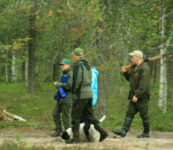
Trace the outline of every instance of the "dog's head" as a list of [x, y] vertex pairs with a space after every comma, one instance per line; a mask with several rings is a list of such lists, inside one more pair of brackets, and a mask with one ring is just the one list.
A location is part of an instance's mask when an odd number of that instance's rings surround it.
[[67, 140], [71, 139], [73, 135], [72, 130], [70, 127], [69, 129], [65, 130], [61, 135], [62, 140]]
[[64, 140], [69, 140], [70, 138], [70, 137], [66, 131], [62, 133], [61, 138]]

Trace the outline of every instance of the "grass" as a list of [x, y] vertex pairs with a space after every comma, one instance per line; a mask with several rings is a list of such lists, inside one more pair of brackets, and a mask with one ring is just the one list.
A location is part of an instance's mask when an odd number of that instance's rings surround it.
[[0, 144], [0, 149], [3, 150], [56, 150], [52, 147], [47, 147], [45, 148], [40, 146], [38, 147], [36, 146], [28, 147], [27, 144], [21, 141], [15, 142], [8, 140], [9, 141], [5, 141], [1, 146]]
[[[23, 128], [21, 127], [37, 128], [47, 130], [52, 130], [55, 128], [54, 124], [52, 120], [52, 110], [56, 102], [53, 99], [53, 94], [57, 91], [52, 85], [52, 83], [47, 83], [41, 84], [37, 91], [34, 95], [32, 94], [28, 94], [25, 85], [22, 83], [7, 83], [1, 82], [0, 87], [0, 101], [2, 106], [8, 111], [15, 114], [20, 116], [28, 120], [28, 122], [8, 121], [1, 121], [0, 125], [0, 129], [5, 128]], [[169, 131], [173, 131], [173, 123], [172, 125], [173, 117], [173, 110], [172, 112], [173, 104], [173, 100], [169, 96], [167, 107], [167, 112], [168, 113], [164, 114], [158, 111], [157, 105], [158, 95], [158, 90], [157, 86], [152, 86], [151, 95], [151, 99], [149, 104], [150, 110], [151, 130]], [[111, 96], [109, 97], [107, 118], [103, 124], [104, 127], [108, 129], [113, 129], [111, 128], [117, 129], [121, 127], [125, 117], [125, 113], [127, 109], [128, 102], [127, 97], [128, 90], [125, 86], [124, 91], [123, 90], [124, 95], [116, 96]], [[142, 129], [142, 122], [138, 113], [133, 122], [131, 129], [140, 130]], [[173, 94], [173, 88], [168, 90]], [[116, 95], [120, 94], [117, 91]]]
[[52, 84], [47, 84], [41, 85], [37, 93], [33, 94], [28, 94], [25, 85], [21, 83], [1, 83], [0, 90], [1, 91], [0, 96], [1, 105], [8, 111], [15, 114], [20, 116], [29, 121], [25, 123], [16, 121], [2, 121], [0, 125], [0, 128], [10, 128], [23, 127], [44, 128], [52, 128], [53, 123], [51, 113], [52, 115], [52, 110], [54, 106], [55, 102], [53, 99], [53, 95], [57, 89], [53, 88]]

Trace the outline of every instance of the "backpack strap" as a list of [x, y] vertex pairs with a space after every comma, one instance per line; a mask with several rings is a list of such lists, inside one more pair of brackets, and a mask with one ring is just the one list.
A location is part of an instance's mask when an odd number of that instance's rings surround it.
[[79, 88], [77, 90], [81, 88], [83, 81], [83, 75], [84, 77], [83, 73], [84, 75], [84, 70], [82, 66], [82, 62], [81, 62], [77, 64], [76, 64], [75, 68], [76, 67], [74, 70], [73, 75], [73, 85], [72, 89], [75, 89], [77, 77], [78, 71], [81, 66], [82, 72], [82, 82], [80, 84]]

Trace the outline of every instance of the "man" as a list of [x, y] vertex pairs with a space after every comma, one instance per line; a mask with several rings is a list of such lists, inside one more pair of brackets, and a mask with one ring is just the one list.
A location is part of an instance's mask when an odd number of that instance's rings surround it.
[[[68, 93], [65, 98], [62, 98], [58, 101], [57, 102], [52, 114], [53, 116], [54, 121], [56, 126], [56, 132], [51, 136], [55, 137], [60, 136], [60, 135], [62, 132], [62, 127], [61, 122], [64, 122], [63, 123], [65, 130], [71, 127], [71, 119], [70, 121], [71, 116], [72, 100], [72, 87], [73, 73], [71, 67], [72, 62], [68, 59], [64, 59], [60, 64], [63, 72], [63, 76], [67, 76], [68, 77], [68, 81], [66, 83], [58, 82], [54, 82], [54, 86], [58, 88], [61, 87], [66, 91], [68, 91]], [[62, 121], [61, 120], [60, 115], [62, 112]]]
[[123, 137], [125, 137], [131, 125], [133, 119], [136, 113], [139, 112], [142, 119], [144, 128], [144, 132], [140, 135], [136, 136], [139, 138], [145, 138], [150, 136], [149, 133], [149, 124], [148, 107], [148, 103], [150, 95], [150, 89], [149, 91], [150, 81], [150, 69], [148, 65], [148, 64], [143, 61], [143, 54], [141, 51], [137, 50], [129, 54], [131, 57], [132, 63], [136, 65], [130, 72], [126, 72], [126, 69], [122, 67], [122, 71], [124, 74], [126, 79], [130, 82], [130, 86], [129, 99], [130, 100], [128, 108], [126, 115], [126, 118], [123, 126], [122, 129], [118, 130], [113, 130], [114, 133]]
[[66, 142], [69, 143], [78, 143], [80, 142], [79, 137], [79, 125], [81, 120], [84, 115], [85, 117], [86, 122], [90, 124], [94, 124], [95, 129], [100, 133], [100, 138], [99, 140], [100, 142], [104, 140], [108, 135], [107, 133], [102, 127], [99, 123], [99, 122], [95, 117], [93, 113], [92, 104], [92, 100], [93, 96], [91, 86], [91, 69], [89, 64], [87, 60], [85, 59], [84, 58], [83, 54], [83, 50], [79, 48], [76, 48], [74, 51], [74, 61], [76, 62], [74, 66], [73, 75], [73, 82], [72, 91], [74, 95], [73, 101], [72, 114], [72, 126], [73, 138], [70, 140]]

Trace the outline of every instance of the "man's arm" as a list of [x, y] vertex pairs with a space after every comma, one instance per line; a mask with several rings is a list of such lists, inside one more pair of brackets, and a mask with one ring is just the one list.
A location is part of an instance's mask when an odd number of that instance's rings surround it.
[[129, 81], [130, 77], [130, 73], [131, 75], [130, 70], [128, 73], [125, 68], [126, 67], [122, 67], [121, 70], [122, 74], [123, 73], [126, 80]]
[[127, 81], [129, 81], [130, 77], [130, 73], [129, 72], [125, 72], [127, 73], [124, 73], [124, 76]]
[[73, 79], [72, 92], [75, 93], [76, 93], [76, 92], [80, 86], [82, 81], [83, 72], [82, 68], [82, 64], [77, 64], [74, 66], [73, 75]]

